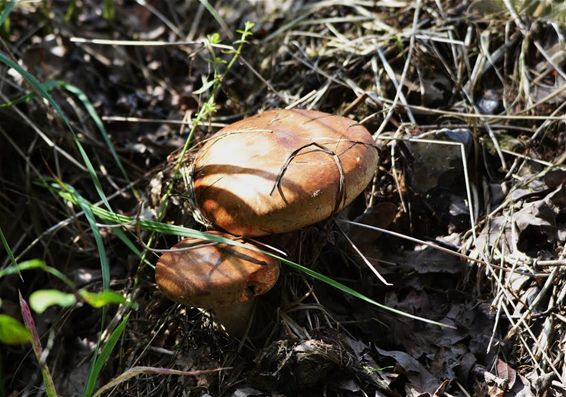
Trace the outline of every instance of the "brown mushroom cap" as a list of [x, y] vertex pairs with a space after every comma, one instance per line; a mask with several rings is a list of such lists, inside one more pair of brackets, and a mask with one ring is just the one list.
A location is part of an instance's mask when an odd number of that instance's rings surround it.
[[[155, 278], [158, 286], [168, 298], [177, 302], [205, 309], [213, 309], [227, 307], [248, 301], [269, 291], [276, 282], [279, 275], [279, 262], [266, 254], [248, 249], [221, 243], [216, 244], [198, 239], [185, 239], [174, 246], [173, 250], [161, 255], [156, 267]], [[230, 236], [216, 233], [224, 237], [230, 238]], [[252, 244], [244, 243], [252, 248]]]
[[227, 126], [214, 135], [197, 153], [194, 165], [193, 186], [199, 210], [207, 220], [233, 234], [255, 236], [287, 232], [324, 220], [348, 204], [363, 191], [371, 179], [376, 168], [378, 156], [372, 137], [364, 127], [348, 118], [311, 110], [271, 110]]

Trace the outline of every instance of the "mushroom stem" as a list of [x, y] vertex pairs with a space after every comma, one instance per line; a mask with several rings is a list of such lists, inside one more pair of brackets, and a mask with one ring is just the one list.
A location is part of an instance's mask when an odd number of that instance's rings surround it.
[[244, 336], [250, 327], [255, 306], [255, 300], [251, 299], [250, 300], [236, 304], [232, 306], [218, 307], [213, 310], [214, 315], [213, 319], [224, 327], [228, 334], [240, 338]]

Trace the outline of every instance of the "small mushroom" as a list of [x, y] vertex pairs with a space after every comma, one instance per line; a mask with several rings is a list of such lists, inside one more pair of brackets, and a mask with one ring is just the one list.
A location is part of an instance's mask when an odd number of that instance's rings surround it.
[[[212, 311], [217, 321], [224, 326], [229, 333], [235, 336], [242, 336], [249, 322], [255, 297], [264, 294], [270, 290], [278, 279], [280, 266], [277, 260], [263, 253], [242, 247], [190, 238], [183, 240], [161, 256], [156, 266], [155, 277], [158, 287], [172, 301]], [[211, 232], [226, 238], [233, 238], [229, 235]], [[243, 243], [247, 246], [254, 248], [251, 243]]]
[[227, 126], [210, 138], [196, 154], [192, 176], [196, 217], [206, 223], [215, 225], [233, 234], [248, 236], [259, 236], [293, 231], [326, 219], [346, 206], [364, 190], [374, 174], [377, 164], [378, 154], [371, 135], [362, 125], [348, 118], [310, 110], [280, 110], [267, 111]]

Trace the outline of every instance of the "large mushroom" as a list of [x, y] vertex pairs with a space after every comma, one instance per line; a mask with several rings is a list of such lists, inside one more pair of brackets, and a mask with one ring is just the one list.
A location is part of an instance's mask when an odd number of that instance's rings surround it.
[[315, 110], [271, 110], [232, 124], [222, 129], [208, 140], [196, 154], [192, 176], [193, 190], [197, 216], [206, 223], [215, 225], [233, 234], [247, 236], [259, 236], [293, 231], [326, 219], [347, 205], [366, 188], [376, 169], [378, 154], [371, 135], [362, 125], [348, 118], [316, 111]]
[[[205, 240], [188, 238], [181, 241], [161, 256], [157, 264], [155, 274], [156, 283], [164, 294], [173, 301], [211, 311], [219, 323], [223, 325], [229, 333], [235, 336], [242, 336], [250, 319], [254, 298], [269, 291], [277, 281], [279, 274], [279, 261], [254, 249], [251, 243], [244, 243], [248, 248], [221, 243], [214, 243]], [[232, 238], [228, 234], [212, 233], [227, 238]]]

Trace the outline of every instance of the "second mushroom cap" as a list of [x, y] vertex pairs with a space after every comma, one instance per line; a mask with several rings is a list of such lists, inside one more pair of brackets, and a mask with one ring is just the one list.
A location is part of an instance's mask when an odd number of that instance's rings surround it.
[[269, 291], [277, 281], [279, 274], [279, 261], [265, 254], [254, 249], [252, 244], [237, 240], [226, 234], [211, 232], [213, 234], [239, 242], [248, 248], [221, 243], [215, 243], [202, 240], [189, 238], [183, 240], [174, 246], [171, 251], [164, 253], [160, 258], [156, 266], [155, 277], [157, 285], [166, 296], [172, 300], [180, 303], [205, 309], [214, 309], [235, 307]]

